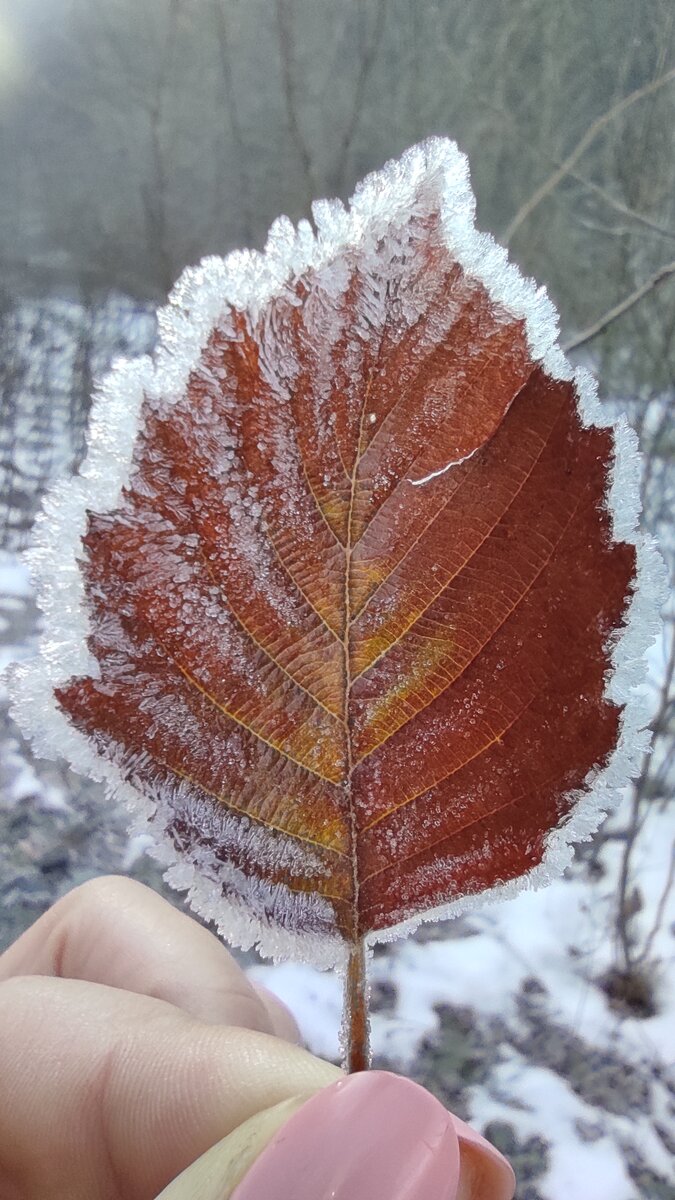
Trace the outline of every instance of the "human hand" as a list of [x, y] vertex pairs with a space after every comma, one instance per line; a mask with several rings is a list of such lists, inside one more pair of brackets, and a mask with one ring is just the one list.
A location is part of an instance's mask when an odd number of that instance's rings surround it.
[[295, 1021], [275, 997], [252, 984], [217, 939], [144, 886], [118, 876], [87, 883], [59, 901], [0, 957], [0, 1196], [8, 1200], [151, 1200], [163, 1189], [161, 1200], [322, 1200], [330, 1195], [346, 1200], [509, 1200], [513, 1190], [513, 1173], [499, 1153], [449, 1114], [423, 1088], [382, 1071], [349, 1077], [300, 1048]]

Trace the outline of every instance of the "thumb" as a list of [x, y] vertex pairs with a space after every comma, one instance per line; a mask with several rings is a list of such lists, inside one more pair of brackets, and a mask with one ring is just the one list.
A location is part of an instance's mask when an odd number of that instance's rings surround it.
[[446, 1111], [432, 1095], [415, 1083], [388, 1072], [374, 1071], [347, 1077], [311, 1095], [298, 1095], [255, 1115], [204, 1154], [163, 1191], [158, 1200], [215, 1200], [358, 1200], [511, 1200], [515, 1182], [510, 1166], [495, 1149]]
[[95, 983], [33, 976], [14, 978], [0, 983], [0, 1196], [16, 1196], [23, 1200], [87, 1200], [94, 1195], [127, 1200], [150, 1200], [187, 1165], [254, 1114], [297, 1095], [308, 1094], [342, 1076], [338, 1070], [296, 1046], [265, 1033], [205, 1023], [163, 1001]]
[[196, 1195], [202, 1200], [229, 1200], [235, 1188], [244, 1178], [256, 1160], [291, 1116], [299, 1110], [314, 1093], [306, 1092], [257, 1113], [212, 1147], [183, 1172], [162, 1192], [158, 1200], [193, 1200]]

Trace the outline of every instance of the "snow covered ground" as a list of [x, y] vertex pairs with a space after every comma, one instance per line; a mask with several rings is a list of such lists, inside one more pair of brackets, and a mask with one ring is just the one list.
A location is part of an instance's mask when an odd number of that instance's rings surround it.
[[[646, 1020], [614, 1012], [600, 983], [614, 962], [612, 938], [619, 842], [607, 843], [601, 854], [602, 878], [592, 879], [579, 867], [540, 892], [524, 892], [511, 900], [477, 912], [457, 930], [445, 926], [443, 937], [395, 943], [373, 959], [372, 977], [376, 995], [383, 990], [390, 997], [386, 1012], [375, 1012], [371, 1029], [375, 1056], [418, 1078], [434, 1043], [461, 1033], [443, 1018], [445, 1009], [471, 1010], [472, 1038], [482, 1039], [490, 1057], [479, 1081], [462, 1088], [463, 1114], [480, 1129], [510, 1127], [522, 1147], [531, 1139], [545, 1138], [547, 1145], [534, 1191], [518, 1193], [553, 1200], [628, 1200], [675, 1195], [672, 1157], [675, 1146], [674, 1091], [671, 1072], [675, 1059], [675, 906], [671, 894], [652, 948], [657, 980], [657, 1012]], [[276, 992], [294, 1010], [310, 1047], [320, 1054], [337, 1058], [341, 1000], [340, 981], [305, 966], [253, 967], [252, 975]], [[647, 821], [636, 854], [636, 874], [643, 897], [645, 923], [652, 920], [660, 901], [672, 840], [672, 814], [665, 810]], [[461, 1047], [450, 1047], [449, 1059], [461, 1059]], [[645, 1188], [640, 1191], [640, 1162]]]
[[[582, 855], [565, 879], [441, 926], [424, 926], [413, 939], [378, 948], [372, 960], [373, 1006], [372, 1036], [376, 1063], [409, 1073], [489, 1136], [512, 1158], [519, 1177], [518, 1200], [673, 1200], [675, 1193], [675, 888], [663, 899], [672, 850], [672, 807], [654, 805], [633, 853], [640, 908], [635, 927], [643, 940], [659, 917], [644, 972], [654, 987], [654, 1014], [639, 1017], [617, 1010], [602, 985], [615, 961], [614, 920], [622, 840], [605, 840], [596, 856]], [[111, 814], [94, 784], [82, 785], [64, 770], [34, 762], [6, 719], [0, 745], [0, 819], [5, 843], [0, 856], [0, 893], [5, 942], [58, 895], [91, 874], [124, 869], [164, 890], [156, 868], [123, 836], [121, 814]], [[250, 965], [251, 974], [281, 996], [295, 1012], [311, 1050], [333, 1059], [340, 1056], [341, 981], [302, 965]], [[0, 661], [3, 665], [28, 653], [36, 622], [26, 570], [14, 555], [0, 557]], [[628, 796], [610, 821], [618, 832], [628, 823]]]

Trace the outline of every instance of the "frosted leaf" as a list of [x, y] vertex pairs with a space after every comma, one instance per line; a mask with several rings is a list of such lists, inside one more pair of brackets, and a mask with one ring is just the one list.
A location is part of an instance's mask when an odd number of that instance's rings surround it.
[[388, 939], [415, 924], [547, 879], [566, 865], [571, 841], [591, 835], [616, 792], [633, 775], [648, 743], [639, 686], [665, 582], [652, 542], [638, 532], [639, 463], [634, 436], [624, 423], [606, 426], [589, 376], [574, 373], [557, 345], [557, 316], [544, 291], [523, 278], [491, 238], [476, 231], [467, 163], [452, 142], [432, 138], [363, 181], [348, 207], [324, 200], [313, 206], [315, 224], [275, 221], [264, 254], [241, 251], [184, 272], [159, 318], [160, 342], [154, 358], [117, 364], [95, 397], [87, 458], [78, 477], [55, 488], [45, 501], [30, 559], [46, 621], [39, 660], [15, 668], [14, 714], [41, 754], [66, 754], [76, 769], [106, 780], [113, 795], [133, 812], [137, 834], [151, 834], [170, 881], [232, 940], [270, 955], [307, 957], [323, 966], [342, 961], [355, 941]]

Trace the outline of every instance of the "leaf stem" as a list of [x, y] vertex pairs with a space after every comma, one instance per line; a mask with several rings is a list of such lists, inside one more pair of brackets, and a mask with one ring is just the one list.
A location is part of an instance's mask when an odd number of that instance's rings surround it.
[[343, 1012], [345, 1053], [347, 1072], [352, 1073], [367, 1070], [370, 1065], [370, 1033], [368, 1013], [368, 990], [365, 945], [361, 937], [352, 947], [350, 951], [345, 982], [344, 1008]]

